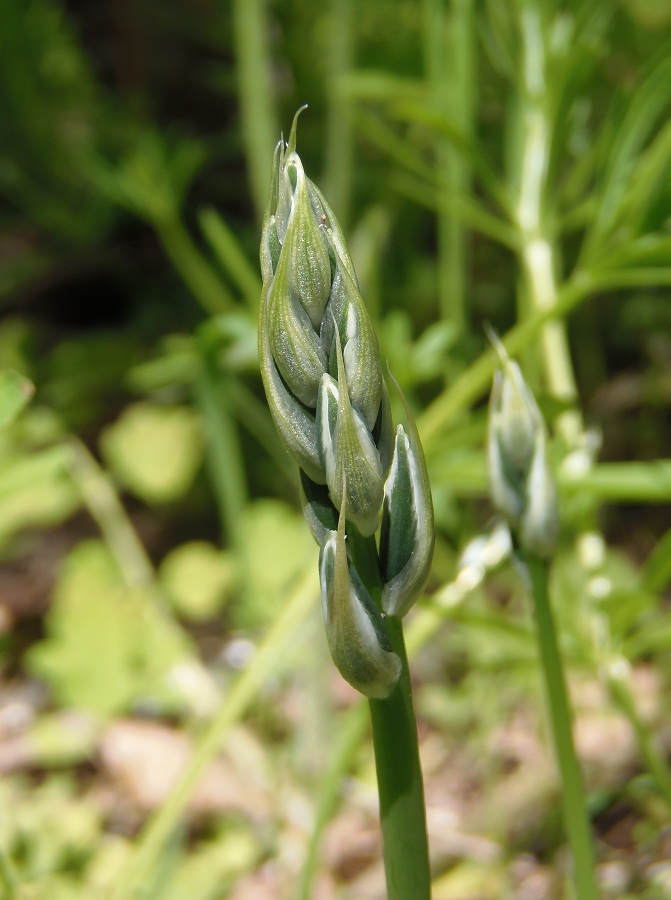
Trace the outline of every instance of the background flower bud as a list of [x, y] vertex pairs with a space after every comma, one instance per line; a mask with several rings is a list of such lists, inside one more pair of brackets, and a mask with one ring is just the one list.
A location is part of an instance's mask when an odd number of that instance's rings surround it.
[[495, 374], [489, 410], [488, 453], [490, 489], [493, 503], [507, 519], [524, 548], [544, 556], [550, 552], [556, 539], [558, 524], [556, 492], [547, 459], [547, 444], [544, 424], [539, 408], [516, 363], [508, 358], [501, 344], [496, 348], [502, 361], [502, 369]]

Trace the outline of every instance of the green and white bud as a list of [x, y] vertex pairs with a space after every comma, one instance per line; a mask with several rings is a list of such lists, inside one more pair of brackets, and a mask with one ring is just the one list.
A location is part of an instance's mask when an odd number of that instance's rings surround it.
[[[380, 699], [387, 697], [397, 684], [401, 670], [401, 660], [392, 649], [381, 614], [347, 557], [345, 537], [345, 505], [341, 508], [337, 531], [329, 531], [321, 548], [319, 566], [323, 610], [327, 640], [334, 663], [345, 680], [357, 690], [369, 697]], [[347, 489], [343, 486], [343, 496]]]
[[339, 515], [330, 498], [328, 487], [314, 482], [301, 469], [300, 474], [300, 497], [303, 515], [314, 538], [320, 548], [328, 536], [329, 532], [337, 529]]
[[[404, 615], [421, 592], [428, 577], [433, 549], [433, 515], [425, 463], [414, 422], [408, 411], [408, 433], [400, 428], [395, 438], [388, 391], [383, 378], [378, 342], [362, 298], [342, 231], [322, 193], [307, 177], [296, 151], [296, 117], [287, 143], [280, 141], [275, 149], [269, 197], [263, 224], [260, 257], [263, 280], [258, 341], [261, 372], [271, 414], [282, 442], [300, 467], [301, 499], [305, 519], [320, 548], [320, 579], [328, 645], [336, 665], [349, 684], [370, 697], [383, 698], [390, 694], [400, 677], [401, 661], [391, 645], [383, 617]], [[368, 552], [377, 553], [374, 537], [382, 521], [380, 572], [385, 582], [379, 606], [365, 587], [347, 554], [346, 533], [368, 543]]]
[[351, 404], [338, 332], [335, 337], [338, 374], [338, 383], [328, 374], [322, 378], [317, 415], [317, 427], [322, 460], [331, 497], [336, 508], [341, 509], [343, 505], [342, 485], [347, 485], [347, 518], [367, 537], [378, 529], [384, 493], [384, 479], [381, 459], [372, 434], [359, 411]]
[[332, 502], [340, 510], [342, 475], [347, 475], [349, 518], [368, 536], [380, 525], [384, 478], [389, 465], [393, 435], [376, 336], [358, 288], [353, 266], [335, 216], [321, 193], [306, 176], [296, 149], [296, 117], [287, 144], [279, 142], [274, 154], [270, 194], [263, 225], [260, 256], [264, 283], [259, 326], [259, 353], [262, 375], [273, 418], [285, 446], [312, 481], [329, 486]]
[[327, 358], [307, 312], [290, 286], [292, 265], [292, 257], [287, 253], [288, 243], [284, 244], [278, 266], [267, 296], [267, 326], [271, 350], [277, 367], [289, 390], [305, 405], [312, 408], [316, 407], [319, 383], [327, 368]]
[[495, 373], [489, 408], [488, 459], [490, 490], [494, 505], [508, 521], [523, 548], [543, 556], [551, 552], [556, 540], [558, 528], [558, 517], [556, 491], [547, 458], [547, 439], [542, 415], [517, 363], [509, 359], [498, 339], [494, 344], [501, 361], [501, 369]]
[[408, 435], [400, 424], [397, 430], [394, 455], [389, 476], [386, 482], [380, 543], [380, 561], [383, 580], [382, 607], [386, 615], [403, 617], [422, 593], [430, 574], [435, 539], [433, 507], [429, 479], [422, 447], [410, 408], [397, 383], [392, 378], [404, 404], [408, 421]]
[[325, 483], [326, 477], [320, 457], [315, 415], [302, 404], [287, 388], [278, 371], [271, 351], [267, 321], [266, 290], [261, 303], [259, 326], [259, 360], [266, 396], [271, 414], [282, 443], [301, 468], [316, 483]]
[[334, 370], [337, 363], [334, 337], [337, 330], [341, 344], [349, 395], [352, 402], [362, 414], [370, 430], [374, 428], [379, 411], [382, 392], [382, 374], [379, 348], [372, 324], [357, 286], [344, 265], [338, 264], [331, 287], [330, 306], [331, 316], [326, 318], [322, 326], [322, 339], [330, 351], [330, 370]]

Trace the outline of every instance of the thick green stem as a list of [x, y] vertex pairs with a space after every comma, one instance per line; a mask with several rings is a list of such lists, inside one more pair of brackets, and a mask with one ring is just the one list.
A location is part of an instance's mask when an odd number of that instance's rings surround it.
[[[390, 617], [385, 621], [393, 649], [401, 659], [402, 667], [399, 683], [387, 699], [369, 700], [380, 806], [380, 814], [388, 900], [431, 900], [431, 881], [424, 795], [411, 683], [402, 623], [398, 618]], [[380, 599], [380, 578], [374, 539], [363, 539], [353, 533], [348, 539], [357, 570], [374, 599]]]
[[400, 619], [388, 618], [387, 625], [392, 645], [402, 662], [401, 678], [391, 696], [383, 700], [370, 700], [370, 707], [378, 786], [388, 900], [428, 900], [431, 896], [431, 882], [423, 787], [409, 670], [402, 625]]
[[572, 732], [572, 719], [566, 685], [548, 593], [548, 573], [546, 563], [533, 554], [522, 552], [521, 557], [529, 576], [534, 604], [539, 653], [543, 674], [552, 738], [561, 780], [562, 793], [561, 802], [565, 829], [573, 860], [573, 875], [577, 900], [599, 900], [595, 877], [595, 863], [591, 830], [582, 778], [575, 750]]

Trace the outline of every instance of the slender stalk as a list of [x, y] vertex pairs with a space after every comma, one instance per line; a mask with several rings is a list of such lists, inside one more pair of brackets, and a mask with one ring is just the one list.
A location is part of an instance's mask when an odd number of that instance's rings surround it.
[[270, 178], [269, 159], [279, 131], [276, 125], [270, 68], [270, 58], [264, 0], [235, 0], [233, 7], [234, 34], [242, 131], [247, 160], [248, 174], [257, 217], [261, 221], [266, 204]]
[[[540, 10], [534, 1], [522, 5], [521, 15], [523, 74], [521, 94], [522, 141], [518, 199], [515, 214], [520, 236], [520, 260], [532, 309], [536, 311], [551, 309], [556, 305], [558, 292], [555, 270], [555, 253], [547, 220], [545, 201], [553, 131], [546, 66], [545, 43]], [[540, 335], [548, 386], [554, 397], [574, 406], [578, 397], [565, 324], [559, 318], [544, 325]], [[584, 430], [581, 414], [576, 408], [559, 415], [555, 424], [558, 431], [570, 445], [575, 444]]]
[[295, 646], [297, 635], [318, 594], [317, 577], [312, 565], [294, 589], [256, 650], [253, 659], [242, 671], [225, 695], [221, 705], [210, 723], [198, 739], [192, 756], [185, 769], [178, 778], [165, 802], [150, 819], [136, 843], [136, 849], [111, 894], [111, 900], [128, 900], [153, 896], [150, 887], [153, 882], [153, 877], [167, 846], [178, 827], [191, 795], [207, 765], [215, 758], [226, 735], [245, 713], [260, 688], [269, 677], [277, 678], [291, 657], [291, 648]]
[[548, 595], [548, 575], [547, 564], [534, 554], [522, 552], [520, 557], [529, 577], [534, 605], [536, 630], [540, 660], [542, 667], [551, 734], [562, 786], [561, 804], [565, 829], [572, 857], [574, 882], [577, 900], [599, 900], [595, 877], [595, 862], [591, 830], [583, 784], [572, 735], [572, 718], [563, 668], [558, 646], [555, 626]]
[[[451, 12], [448, 17], [445, 0], [424, 0], [424, 48], [425, 66], [433, 103], [438, 112], [450, 116], [464, 138], [470, 135], [472, 127], [473, 90], [473, 5], [471, 0], [453, 0]], [[436, 141], [436, 163], [439, 173], [444, 174], [437, 207], [438, 271], [438, 289], [439, 305], [442, 318], [453, 323], [460, 332], [467, 329], [466, 274], [468, 250], [467, 234], [463, 220], [449, 209], [450, 200], [456, 196], [468, 195], [472, 177], [467, 159], [445, 134], [438, 134]]]
[[195, 298], [209, 315], [216, 315], [231, 309], [235, 304], [232, 296], [203, 254], [194, 242], [178, 216], [174, 215], [155, 222], [156, 230], [169, 258]]
[[353, 0], [331, 0], [329, 12], [330, 19], [328, 69], [328, 113], [326, 125], [325, 156], [325, 181], [326, 192], [342, 227], [346, 229], [348, 225], [352, 183], [353, 137], [353, 122], [351, 100], [343, 89], [343, 82], [353, 67], [354, 53]]
[[256, 315], [258, 311], [259, 300], [262, 287], [257, 271], [252, 265], [234, 231], [217, 211], [209, 206], [199, 211], [198, 220], [201, 231], [207, 240], [220, 267], [235, 283], [245, 298], [251, 311]]
[[196, 383], [196, 399], [202, 414], [207, 438], [207, 459], [224, 538], [238, 550], [240, 546], [239, 529], [247, 499], [247, 481], [238, 432], [226, 405], [226, 389], [225, 378], [216, 365], [215, 350], [209, 343], [207, 334], [201, 331], [199, 341], [201, 361], [200, 370]]
[[[388, 900], [431, 900], [431, 881], [424, 795], [417, 732], [408, 662], [402, 623], [399, 618], [389, 617], [386, 621], [392, 647], [402, 661], [400, 681], [388, 699], [369, 701], [380, 806], [380, 814]], [[348, 540], [357, 571], [374, 599], [379, 600], [381, 586], [374, 538], [362, 539], [353, 528]]]
[[656, 784], [659, 794], [671, 810], [671, 772], [664, 754], [638, 712], [634, 695], [630, 681], [630, 668], [627, 660], [621, 659], [608, 665], [606, 672], [607, 684], [612, 697], [620, 712], [627, 718], [635, 733], [641, 755]]
[[[418, 426], [425, 450], [453, 420], [489, 389], [492, 376], [498, 364], [496, 356], [492, 351], [483, 354], [427, 407], [418, 419]], [[534, 340], [543, 326], [552, 319], [567, 314], [593, 292], [594, 287], [590, 278], [584, 273], [577, 273], [561, 290], [556, 305], [533, 313], [527, 320], [520, 322], [501, 339], [510, 356], [516, 355]]]
[[154, 572], [152, 564], [130, 520], [108, 475], [101, 467], [82, 442], [73, 439], [71, 443], [72, 455], [70, 467], [71, 474], [81, 494], [86, 507], [99, 528], [119, 567], [120, 572], [128, 587], [134, 587], [153, 584]]
[[311, 831], [310, 839], [302, 868], [300, 882], [296, 895], [297, 900], [310, 900], [313, 896], [313, 883], [318, 861], [322, 838], [327, 825], [333, 816], [337, 808], [343, 781], [351, 766], [355, 754], [361, 745], [367, 726], [367, 718], [365, 704], [357, 704], [345, 713], [338, 734], [336, 746], [330, 755], [328, 768], [324, 771], [320, 780], [314, 820]]
[[4, 891], [3, 896], [8, 900], [14, 900], [17, 896], [18, 880], [14, 872], [9, 859], [5, 854], [3, 849], [0, 847], [0, 887]]
[[[450, 52], [446, 55], [453, 63], [449, 81], [451, 89], [451, 104], [455, 120], [465, 138], [470, 138], [472, 131], [474, 100], [474, 87], [477, 83], [474, 74], [474, 5], [471, 0], [452, 0]], [[463, 223], [458, 217], [452, 216], [445, 224], [445, 242], [450, 261], [445, 289], [452, 296], [451, 313], [459, 316], [458, 322], [461, 330], [468, 331], [468, 303], [466, 291], [469, 257], [469, 238]], [[472, 173], [467, 157], [463, 156], [456, 147], [447, 144], [444, 148], [446, 171], [450, 194], [470, 194]]]

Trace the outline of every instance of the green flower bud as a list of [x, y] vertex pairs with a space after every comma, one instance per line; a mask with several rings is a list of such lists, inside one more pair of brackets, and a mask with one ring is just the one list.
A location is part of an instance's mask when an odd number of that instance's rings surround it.
[[291, 392], [307, 406], [315, 408], [320, 380], [327, 368], [327, 359], [317, 334], [306, 311], [290, 287], [292, 263], [289, 244], [285, 241], [276, 272], [268, 293], [267, 304], [267, 325], [271, 350], [278, 369]]
[[397, 383], [393, 379], [406, 411], [409, 435], [400, 424], [397, 430], [394, 457], [386, 484], [380, 542], [380, 559], [383, 581], [382, 608], [387, 615], [403, 617], [421, 594], [429, 578], [435, 539], [433, 508], [429, 480], [423, 450], [411, 411]]
[[384, 487], [382, 463], [371, 432], [361, 414], [352, 405], [349, 398], [347, 382], [338, 333], [335, 337], [338, 374], [338, 383], [328, 373], [322, 377], [317, 414], [317, 430], [320, 443], [321, 456], [332, 501], [338, 510], [343, 508], [342, 485], [347, 484], [347, 498], [348, 520], [354, 523], [363, 535], [371, 535], [377, 530], [384, 496]]
[[260, 317], [258, 334], [260, 367], [266, 395], [272, 417], [283, 444], [301, 468], [315, 482], [324, 483], [326, 479], [324, 469], [320, 459], [315, 417], [287, 388], [279, 374], [271, 351], [267, 321], [267, 290], [265, 290], [261, 302]]
[[277, 266], [281, 250], [281, 243], [279, 238], [277, 226], [276, 211], [278, 204], [278, 199], [280, 168], [284, 150], [284, 144], [281, 139], [275, 147], [271, 172], [271, 184], [262, 227], [262, 236], [260, 248], [260, 264], [264, 285], [270, 281]]
[[327, 538], [330, 531], [336, 530], [338, 522], [338, 513], [331, 500], [327, 486], [313, 482], [301, 469], [300, 474], [300, 496], [303, 515], [316, 542], [321, 547]]
[[[320, 191], [307, 177], [295, 149], [297, 113], [287, 145], [280, 141], [275, 150], [268, 203], [264, 219], [260, 255], [264, 286], [260, 317], [259, 358], [271, 411], [283, 443], [312, 481], [329, 483], [333, 502], [340, 507], [341, 472], [347, 469], [352, 520], [368, 535], [377, 528], [382, 501], [384, 476], [390, 463], [393, 435], [376, 336], [359, 291], [354, 270], [338, 223]], [[351, 458], [360, 452], [365, 463], [361, 472], [356, 471]], [[343, 409], [341, 426], [336, 427], [339, 407]]]
[[287, 272], [289, 290], [296, 296], [307, 313], [315, 330], [319, 329], [331, 288], [331, 264], [322, 233], [309, 199], [303, 166], [296, 152], [289, 155], [285, 162], [285, 170], [291, 181], [295, 185], [287, 228], [282, 251], [289, 261]]
[[551, 552], [556, 539], [558, 524], [556, 491], [547, 460], [547, 443], [543, 419], [534, 397], [527, 385], [517, 364], [509, 359], [502, 345], [496, 339], [495, 347], [501, 359], [501, 369], [495, 373], [489, 412], [488, 457], [490, 488], [493, 503], [510, 524], [524, 548], [543, 556]]
[[[345, 541], [345, 503], [340, 512], [337, 531], [329, 531], [321, 549], [319, 565], [323, 612], [328, 643], [334, 663], [347, 682], [366, 696], [381, 699], [387, 697], [397, 684], [401, 670], [401, 659], [393, 651], [380, 613], [353, 566], [348, 562]], [[346, 486], [340, 491], [345, 496]]]
[[382, 375], [379, 348], [374, 330], [356, 283], [345, 267], [339, 262], [336, 268], [331, 289], [329, 308], [332, 315], [325, 317], [322, 327], [322, 341], [331, 351], [331, 369], [335, 360], [335, 350], [334, 331], [338, 331], [343, 357], [349, 395], [352, 402], [362, 414], [370, 430], [374, 427], [379, 412], [382, 393]]

